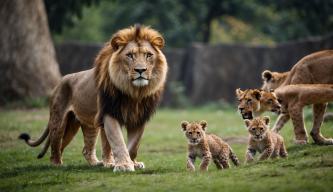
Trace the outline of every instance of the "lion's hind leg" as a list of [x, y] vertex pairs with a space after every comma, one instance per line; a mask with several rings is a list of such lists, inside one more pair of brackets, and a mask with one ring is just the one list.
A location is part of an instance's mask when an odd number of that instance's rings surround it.
[[223, 167], [218, 158], [213, 158], [213, 161], [216, 166], [217, 169], [223, 169]]
[[71, 142], [73, 138], [77, 133], [80, 127], [80, 122], [76, 119], [74, 113], [72, 112], [70, 112], [66, 115], [68, 115], [67, 119], [67, 123], [65, 131], [63, 136], [61, 150], [61, 154], [62, 154], [66, 146]]

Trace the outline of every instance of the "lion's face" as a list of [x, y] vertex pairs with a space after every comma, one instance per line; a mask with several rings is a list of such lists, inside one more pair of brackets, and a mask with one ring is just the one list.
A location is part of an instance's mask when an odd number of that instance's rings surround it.
[[202, 121], [199, 123], [195, 123], [197, 122], [190, 123], [186, 121], [181, 122], [182, 130], [183, 130], [187, 139], [188, 139], [188, 143], [192, 145], [196, 145], [200, 143], [200, 142], [205, 136], [205, 131], [207, 126], [207, 122], [206, 121]]
[[247, 128], [252, 138], [259, 141], [263, 139], [266, 135], [266, 134], [269, 129], [269, 122], [270, 120], [268, 116], [264, 116], [266, 117], [258, 117], [252, 120], [249, 120], [247, 119], [244, 121]]
[[132, 41], [127, 44], [118, 54], [118, 59], [122, 60], [123, 65], [119, 65], [121, 66], [123, 72], [127, 74], [129, 82], [131, 80], [132, 85], [136, 87], [141, 87], [149, 85], [149, 82], [152, 78], [154, 68], [157, 63], [157, 53], [154, 49], [149, 42], [145, 41], [139, 44], [139, 43]]
[[253, 119], [253, 111], [258, 111], [260, 108], [260, 99], [261, 95], [259, 90], [255, 89], [248, 89], [244, 91], [237, 89], [236, 91], [236, 95], [238, 99], [239, 102], [238, 107], [239, 111], [244, 119]]
[[161, 50], [164, 45], [164, 40], [160, 33], [146, 26], [135, 26], [137, 27], [132, 27], [121, 30], [114, 34], [110, 42], [104, 47], [95, 61], [98, 86], [106, 89], [111, 84], [123, 92], [134, 98], [138, 98], [139, 99], [153, 94], [162, 89], [164, 85], [168, 68], [165, 56], [164, 55]]

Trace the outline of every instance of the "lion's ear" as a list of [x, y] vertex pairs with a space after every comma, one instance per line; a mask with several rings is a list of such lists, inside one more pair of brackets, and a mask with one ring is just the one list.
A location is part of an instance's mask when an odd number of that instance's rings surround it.
[[187, 121], [182, 121], [181, 124], [182, 130], [185, 131], [186, 131], [187, 125], [190, 123]]
[[159, 48], [160, 49], [162, 49], [164, 46], [165, 42], [163, 38], [164, 37], [158, 36], [154, 38], [153, 38], [151, 42], [153, 46], [155, 46]]
[[119, 50], [117, 49], [121, 46], [122, 42], [122, 39], [117, 35], [116, 35], [112, 37], [111, 41], [111, 45], [114, 51]]
[[261, 97], [261, 94], [259, 90], [254, 90], [253, 93], [252, 93], [255, 98], [259, 101]]
[[200, 125], [201, 125], [203, 130], [206, 131], [207, 127], [207, 122], [205, 120], [201, 120], [203, 121], [200, 121]]
[[267, 70], [266, 70], [264, 71], [263, 71], [262, 75], [262, 79], [267, 82], [270, 80], [271, 80], [271, 79], [273, 76], [271, 71]]
[[239, 87], [238, 90], [237, 88], [235, 92], [237, 97], [240, 98], [241, 94], [243, 94], [243, 92]]

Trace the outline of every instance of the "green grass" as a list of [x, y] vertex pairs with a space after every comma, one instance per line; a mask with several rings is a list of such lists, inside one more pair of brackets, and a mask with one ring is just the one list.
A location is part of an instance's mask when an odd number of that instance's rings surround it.
[[[186, 160], [186, 142], [180, 127], [180, 121], [185, 120], [207, 120], [209, 125], [208, 131], [227, 139], [231, 137], [247, 138], [247, 133], [239, 114], [234, 110], [227, 109], [219, 110], [208, 108], [199, 108], [201, 109], [181, 110], [160, 109], [147, 127], [140, 147], [138, 160], [145, 162], [146, 169], [130, 173], [113, 173], [111, 169], [100, 167], [89, 167], [81, 154], [83, 144], [82, 133], [78, 133], [72, 142], [66, 149], [63, 156], [64, 163], [63, 167], [52, 167], [49, 162], [49, 152], [42, 160], [35, 159], [42, 147], [31, 148], [16, 139], [20, 132], [29, 132], [34, 137], [39, 136], [47, 122], [48, 116], [48, 109], [26, 110], [12, 110], [0, 111], [0, 191], [104, 191], [108, 190], [115, 191], [333, 191], [333, 146], [319, 146], [311, 144], [300, 146], [294, 145], [292, 141], [293, 137], [292, 127], [290, 121], [281, 132], [287, 143], [289, 158], [285, 159], [270, 160], [249, 165], [243, 165], [237, 168], [233, 167], [228, 170], [219, 171], [212, 165], [207, 173], [193, 172], [187, 172], [185, 168]], [[231, 139], [230, 144], [243, 163], [246, 146], [245, 142], [236, 142]], [[325, 123], [322, 128], [322, 133], [326, 136], [333, 136], [333, 123]], [[98, 141], [97, 153], [100, 158], [100, 141]], [[311, 126], [311, 120], [307, 120], [308, 131]]]

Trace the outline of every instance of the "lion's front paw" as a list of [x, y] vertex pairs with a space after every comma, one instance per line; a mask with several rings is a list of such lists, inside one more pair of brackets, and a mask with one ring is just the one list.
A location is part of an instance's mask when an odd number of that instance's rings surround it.
[[115, 164], [110, 162], [103, 162], [103, 166], [106, 168], [114, 168], [115, 166]]
[[135, 169], [144, 169], [145, 167], [144, 163], [142, 162], [138, 162], [134, 161], [134, 165]]
[[127, 163], [125, 164], [115, 164], [114, 167], [113, 172], [131, 172], [135, 171], [134, 166], [134, 164], [132, 163]]
[[315, 144], [322, 145], [333, 145], [333, 139], [331, 138], [326, 139], [325, 137], [325, 139], [317, 140], [315, 140]]
[[295, 140], [294, 143], [298, 145], [304, 145], [308, 143], [307, 140]]

